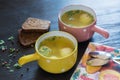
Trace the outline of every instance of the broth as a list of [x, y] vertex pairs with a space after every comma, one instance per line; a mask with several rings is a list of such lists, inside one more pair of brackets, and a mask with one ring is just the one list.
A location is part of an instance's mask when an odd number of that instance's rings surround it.
[[85, 11], [81, 10], [71, 10], [66, 12], [61, 16], [61, 20], [66, 24], [71, 26], [72, 27], [81, 27], [81, 28], [86, 26], [90, 24], [94, 21], [94, 17], [89, 13]]
[[39, 50], [40, 54], [41, 54], [47, 57], [54, 58], [59, 58], [69, 55], [74, 49], [74, 45], [72, 41], [67, 38], [60, 36], [51, 36], [53, 37], [49, 37], [43, 41], [41, 43], [39, 47]]

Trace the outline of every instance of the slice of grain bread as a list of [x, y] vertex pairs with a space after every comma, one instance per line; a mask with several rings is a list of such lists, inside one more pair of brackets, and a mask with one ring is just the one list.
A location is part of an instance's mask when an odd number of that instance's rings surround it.
[[30, 17], [23, 23], [22, 28], [25, 32], [35, 32], [33, 31], [38, 32], [43, 32], [43, 33], [48, 31], [49, 30], [50, 24], [51, 22], [48, 20], [46, 20], [35, 18]]
[[19, 34], [19, 39], [20, 43], [24, 46], [29, 46], [35, 43], [38, 37], [44, 33], [36, 32], [26, 32], [21, 29], [18, 30]]
[[44, 20], [36, 18], [29, 17], [23, 24], [22, 27], [23, 28], [18, 30], [19, 34], [19, 39], [20, 43], [24, 46], [28, 46], [36, 42], [37, 38], [44, 33], [49, 31], [50, 25], [51, 22], [48, 20]]

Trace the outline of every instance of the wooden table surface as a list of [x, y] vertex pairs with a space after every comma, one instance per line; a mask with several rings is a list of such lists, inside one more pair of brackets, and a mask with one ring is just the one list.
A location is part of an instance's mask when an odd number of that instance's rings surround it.
[[[0, 0], [0, 40], [4, 40], [5, 42], [4, 46], [5, 45], [7, 46], [7, 50], [3, 52], [0, 48], [0, 80], [69, 80], [74, 71], [82, 56], [89, 42], [95, 42], [118, 48], [120, 48], [120, 0]], [[25, 65], [21, 68], [20, 69], [16, 69], [12, 66], [17, 62], [18, 58], [26, 54], [30, 54], [34, 52], [35, 51], [33, 47], [24, 47], [19, 44], [18, 39], [18, 29], [20, 29], [24, 21], [29, 17], [33, 17], [50, 20], [51, 22], [50, 31], [55, 30], [59, 30], [58, 27], [58, 14], [61, 9], [65, 6], [69, 5], [71, 4], [80, 4], [88, 6], [92, 8], [96, 12], [97, 18], [97, 25], [109, 31], [110, 35], [111, 36], [107, 39], [103, 38], [102, 36], [97, 33], [95, 33], [93, 37], [89, 40], [84, 42], [78, 43], [78, 56], [77, 61], [74, 67], [70, 70], [64, 73], [60, 74], [54, 74], [48, 73], [42, 70], [37, 64], [37, 62], [32, 62]], [[9, 48], [10, 48], [13, 47], [21, 51], [14, 53], [10, 56]], [[14, 39], [14, 44], [10, 44], [12, 43], [7, 39], [11, 36], [12, 36], [16, 39]], [[5, 61], [8, 62], [10, 62], [10, 64], [7, 69], [4, 65], [3, 67], [3, 65]]]

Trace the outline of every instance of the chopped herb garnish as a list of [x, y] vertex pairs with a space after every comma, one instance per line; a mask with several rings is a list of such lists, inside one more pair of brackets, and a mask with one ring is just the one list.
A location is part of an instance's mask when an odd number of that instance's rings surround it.
[[79, 10], [74, 10], [72, 11], [68, 11], [67, 13], [68, 17], [72, 17], [74, 15], [79, 13], [81, 11]]
[[10, 67], [8, 66], [5, 68], [10, 69]]
[[14, 70], [12, 69], [10, 69], [9, 72], [14, 72]]
[[49, 55], [51, 51], [51, 49], [49, 47], [45, 46], [41, 46], [39, 50], [40, 53], [45, 56], [49, 56]]
[[75, 13], [79, 13], [80, 11], [81, 10], [76, 10]]
[[52, 41], [56, 39], [56, 36], [54, 36], [48, 39], [48, 40]]
[[15, 37], [11, 36], [7, 39], [13, 41], [15, 39], [13, 38]]
[[17, 69], [20, 69], [21, 67], [22, 66], [17, 63], [16, 62], [13, 66]]
[[14, 54], [9, 54], [8, 57], [10, 57]]
[[15, 48], [9, 48], [10, 52], [11, 53], [15, 52]]
[[0, 46], [0, 48], [3, 52], [4, 51], [7, 49], [7, 46], [2, 46], [4, 45]]
[[73, 11], [68, 11], [67, 14], [69, 17], [73, 16], [74, 12], [73, 14]]
[[7, 39], [12, 42], [11, 43], [13, 46], [14, 42], [14, 38], [15, 37], [11, 36]]
[[[11, 72], [11, 73], [14, 72], [15, 69], [18, 69], [22, 67], [18, 63], [13, 64], [13, 61], [15, 61], [13, 59], [16, 57], [16, 54], [13, 54], [13, 53], [18, 53], [20, 51], [20, 49], [15, 48], [15, 46], [13, 45], [14, 44], [14, 37], [13, 36], [10, 36], [9, 38], [6, 39], [9, 40], [12, 43], [12, 45], [9, 45], [5, 43], [5, 41], [4, 40], [0, 40], [0, 48], [1, 50], [4, 51], [8, 49], [9, 54], [7, 54], [7, 56], [6, 56], [6, 54], [5, 54], [6, 57], [7, 57], [7, 59], [6, 58], [2, 58], [2, 56], [0, 55], [0, 61], [1, 63], [0, 64], [1, 67], [6, 68], [6, 70], [8, 70], [8, 72]], [[29, 69], [27, 69], [27, 72]], [[6, 45], [5, 44], [6, 44]], [[23, 74], [22, 75], [23, 75]]]
[[0, 40], [0, 45], [4, 44], [6, 42], [4, 40]]
[[6, 62], [5, 67], [9, 67], [10, 65], [11, 64], [7, 63]]
[[54, 40], [56, 39], [56, 36], [55, 36], [51, 39]]

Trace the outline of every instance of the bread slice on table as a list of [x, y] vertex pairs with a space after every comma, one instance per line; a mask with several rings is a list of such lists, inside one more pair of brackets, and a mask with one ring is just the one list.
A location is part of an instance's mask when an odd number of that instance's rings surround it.
[[49, 20], [45, 20], [36, 18], [29, 17], [22, 25], [22, 29], [20, 29], [18, 30], [19, 34], [19, 39], [20, 43], [24, 46], [28, 46], [36, 42], [37, 38], [44, 33], [49, 31], [50, 25], [51, 22]]
[[29, 46], [35, 43], [38, 37], [44, 33], [36, 32], [26, 32], [21, 29], [18, 30], [19, 34], [19, 39], [20, 43], [24, 46]]
[[25, 32], [35, 32], [33, 31], [38, 32], [39, 32], [43, 33], [48, 31], [50, 26], [50, 22], [51, 23], [49, 20], [46, 20], [35, 18], [30, 17], [23, 23], [22, 28]]

